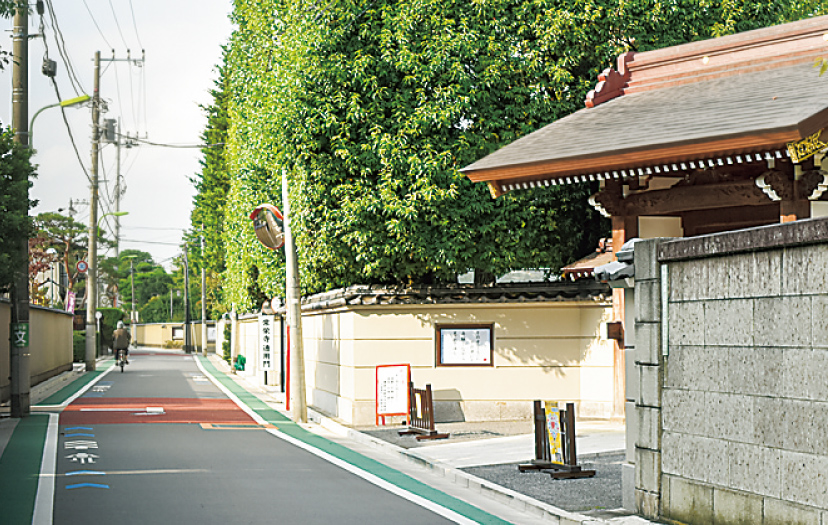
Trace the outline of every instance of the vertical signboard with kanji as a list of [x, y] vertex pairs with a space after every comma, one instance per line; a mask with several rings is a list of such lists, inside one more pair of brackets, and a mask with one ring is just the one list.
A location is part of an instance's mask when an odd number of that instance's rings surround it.
[[385, 424], [385, 416], [407, 416], [409, 411], [409, 397], [410, 365], [406, 364], [399, 365], [377, 365], [376, 370], [376, 424], [379, 425], [380, 417]]
[[274, 332], [275, 316], [262, 314], [259, 317], [259, 340], [260, 370], [265, 371], [272, 371], [274, 368], [273, 362], [274, 356]]

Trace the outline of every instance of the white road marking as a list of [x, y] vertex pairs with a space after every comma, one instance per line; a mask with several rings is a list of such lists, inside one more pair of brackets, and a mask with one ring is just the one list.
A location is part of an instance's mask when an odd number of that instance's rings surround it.
[[[477, 525], [478, 522], [465, 517], [454, 511], [440, 505], [389, 482], [356, 466], [346, 462], [330, 454], [285, 434], [278, 430], [270, 428], [266, 430], [273, 435], [309, 452], [377, 486], [459, 524], [468, 525]], [[199, 360], [195, 359], [197, 366], [214, 384], [238, 406], [260, 424], [268, 424], [262, 417], [251, 409], [207, 371]]]
[[32, 522], [33, 525], [51, 525], [53, 517], [53, 507], [55, 484], [55, 478], [59, 425], [59, 414], [49, 414], [49, 419], [43, 453]]

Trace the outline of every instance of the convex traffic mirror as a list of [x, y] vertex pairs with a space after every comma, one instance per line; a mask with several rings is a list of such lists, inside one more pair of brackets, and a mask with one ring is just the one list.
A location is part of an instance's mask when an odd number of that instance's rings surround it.
[[266, 247], [272, 250], [276, 250], [284, 247], [285, 239], [283, 217], [281, 213], [275, 206], [268, 204], [261, 204], [249, 215], [254, 224], [254, 229], [258, 240]]

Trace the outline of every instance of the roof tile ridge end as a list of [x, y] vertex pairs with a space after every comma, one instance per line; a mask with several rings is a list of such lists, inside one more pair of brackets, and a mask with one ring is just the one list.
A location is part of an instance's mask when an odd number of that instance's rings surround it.
[[586, 97], [585, 104], [586, 108], [592, 108], [602, 103], [620, 96], [624, 94], [624, 89], [629, 81], [631, 76], [629, 64], [633, 62], [636, 53], [631, 50], [618, 56], [617, 61], [617, 69], [609, 68], [604, 69], [598, 76], [598, 82], [593, 90], [588, 93]]

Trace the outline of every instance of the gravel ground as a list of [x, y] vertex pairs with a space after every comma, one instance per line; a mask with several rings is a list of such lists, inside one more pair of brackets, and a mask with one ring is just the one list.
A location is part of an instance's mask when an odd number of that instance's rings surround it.
[[562, 509], [589, 515], [598, 515], [622, 507], [621, 476], [624, 453], [601, 456], [580, 462], [583, 469], [596, 469], [596, 477], [570, 480], [555, 480], [548, 474], [539, 471], [519, 472], [516, 464], [486, 466], [461, 469], [466, 472]]
[[406, 449], [464, 441], [528, 434], [533, 433], [533, 422], [529, 420], [518, 420], [514, 421], [436, 423], [437, 432], [449, 433], [449, 439], [424, 440], [418, 442], [413, 435], [399, 436], [398, 432], [407, 428], [403, 425], [391, 425], [383, 427], [356, 427], [359, 431]]

